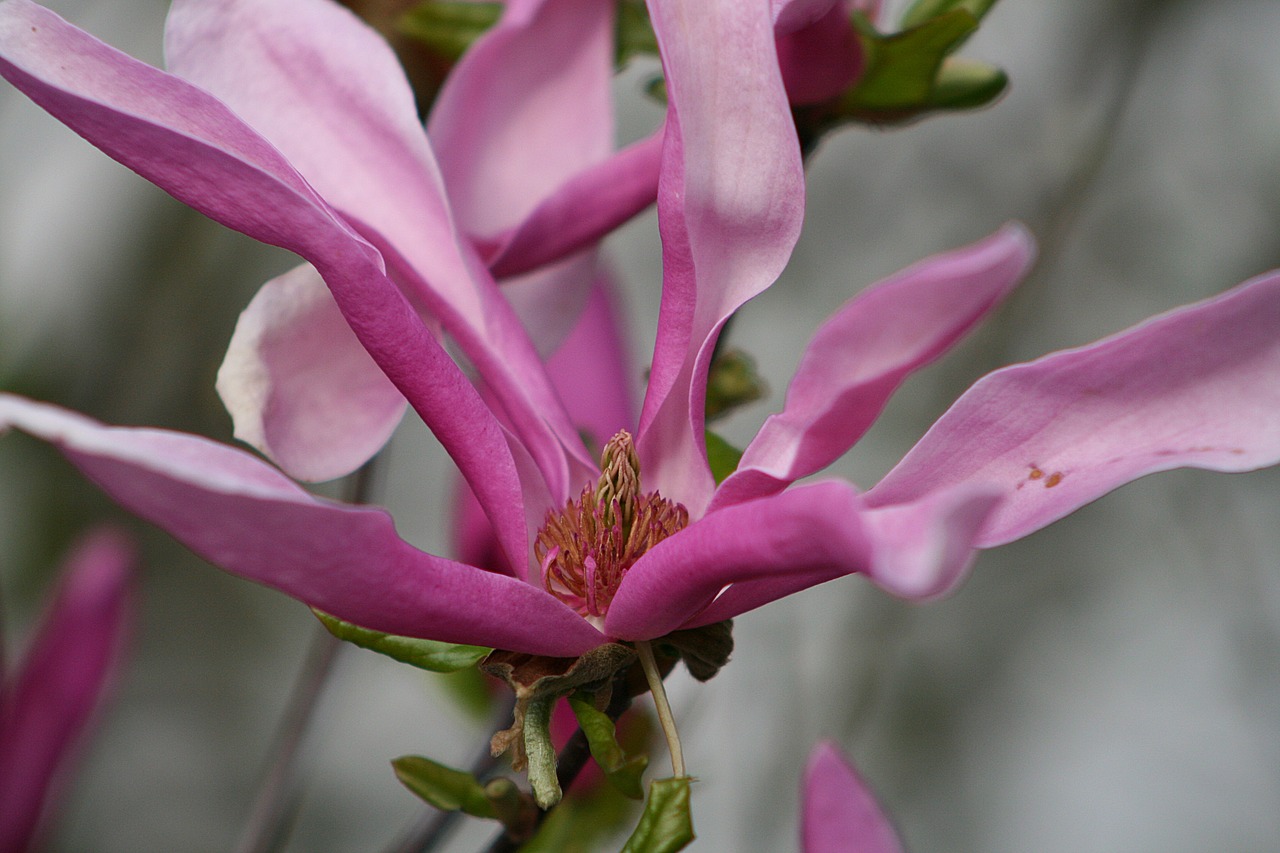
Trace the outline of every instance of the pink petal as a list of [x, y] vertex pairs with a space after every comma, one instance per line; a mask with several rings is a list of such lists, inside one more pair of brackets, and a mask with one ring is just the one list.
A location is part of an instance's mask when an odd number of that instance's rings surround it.
[[367, 628], [394, 634], [558, 656], [579, 655], [603, 640], [596, 630], [557, 599], [520, 580], [423, 553], [399, 539], [390, 516], [379, 508], [344, 505], [313, 497], [266, 464], [244, 452], [193, 436], [156, 430], [106, 427], [70, 412], [8, 395], [0, 395], [0, 428], [13, 426], [52, 443], [124, 508], [160, 526], [204, 559], [234, 574], [270, 586], [323, 611]]
[[614, 4], [597, 0], [514, 0], [508, 3], [498, 24], [474, 44], [450, 74], [433, 107], [428, 127], [457, 217], [467, 233], [486, 240], [516, 226], [569, 178], [604, 160], [612, 150], [614, 129], [612, 100]]
[[1028, 535], [1123, 484], [1150, 473], [1182, 466], [1222, 471], [1251, 470], [1280, 462], [1280, 313], [1280, 272], [1271, 272], [1213, 299], [1167, 313], [1101, 342], [1000, 370], [980, 380], [951, 407], [899, 464], [866, 496], [868, 503], [881, 506], [917, 500], [935, 490], [966, 483], [994, 488], [1005, 498], [979, 537], [982, 546], [993, 546]]
[[664, 128], [623, 149], [608, 159], [573, 176], [532, 210], [518, 226], [488, 241], [485, 255], [495, 276], [506, 277], [536, 268], [595, 243], [654, 202], [656, 197]]
[[870, 512], [857, 492], [846, 483], [831, 481], [796, 488], [773, 496], [713, 512], [650, 550], [628, 571], [607, 613], [605, 631], [623, 639], [653, 639], [676, 629], [719, 621], [812, 585], [853, 573], [863, 573], [900, 595], [927, 596], [948, 589], [970, 564], [972, 539], [996, 501], [988, 492], [969, 488], [930, 498], [917, 506]]
[[123, 641], [132, 615], [130, 581], [135, 556], [132, 546], [120, 533], [104, 528], [82, 538], [67, 562], [49, 608], [22, 665], [0, 695], [0, 781], [5, 793], [0, 799], [0, 851], [26, 850], [48, 805], [59, 770], [64, 768], [121, 662]]
[[260, 450], [295, 478], [316, 481], [332, 479], [350, 473], [375, 455], [390, 437], [404, 413], [405, 400], [353, 334], [324, 283], [311, 265], [305, 264], [265, 284], [240, 317], [218, 376], [217, 389], [233, 419], [236, 437]]
[[458, 241], [436, 163], [416, 111], [413, 94], [398, 60], [385, 40], [346, 9], [328, 0], [175, 0], [166, 23], [166, 59], [170, 72], [218, 98], [279, 151], [319, 194], [348, 219], [376, 232], [429, 275], [431, 285], [456, 311], [478, 323], [482, 313], [465, 263], [454, 246]]
[[[866, 59], [863, 53], [861, 41], [851, 23], [848, 9], [841, 3], [831, 7], [825, 15], [792, 32], [779, 34], [777, 42], [778, 57], [788, 97], [793, 105], [816, 104], [836, 97], [846, 90], [862, 73]], [[788, 11], [797, 7], [794, 2]]]
[[836, 745], [830, 742], [822, 742], [817, 745], [811, 754], [805, 771], [802, 820], [802, 853], [902, 853], [903, 849], [896, 832], [865, 783], [842, 755]]
[[659, 196], [659, 223], [663, 241], [664, 279], [660, 317], [649, 388], [641, 415], [640, 455], [663, 492], [700, 515], [715, 486], [705, 461], [703, 431], [706, 373], [719, 328], [738, 307], [772, 283], [785, 265], [800, 231], [804, 200], [803, 174], [798, 144], [778, 66], [769, 3], [734, 0], [650, 0], [650, 16], [662, 50], [669, 105]]
[[980, 243], [923, 261], [860, 293], [825, 323], [810, 342], [788, 390], [784, 412], [770, 416], [744, 453], [737, 471], [723, 483], [712, 505], [721, 506], [775, 492], [796, 480], [821, 470], [843, 454], [865, 433], [899, 385], [913, 371], [933, 361], [969, 331], [1011, 290], [1029, 268], [1035, 250], [1030, 237], [1019, 225], [1010, 225]]
[[280, 154], [218, 101], [184, 82], [117, 52], [27, 0], [10, 0], [0, 7], [0, 73], [44, 108], [114, 158], [213, 219], [260, 240], [292, 250], [312, 263], [323, 276], [344, 315], [364, 347], [430, 426], [472, 484], [499, 530], [505, 550], [523, 562], [526, 537], [520, 518], [521, 485], [503, 431], [467, 379], [440, 346], [400, 292], [383, 274], [381, 255], [339, 219]]
[[620, 429], [634, 430], [635, 420], [634, 392], [637, 388], [639, 373], [632, 364], [620, 321], [617, 293], [608, 273], [601, 273], [597, 278], [590, 299], [575, 328], [548, 362], [548, 369], [575, 425], [589, 435], [597, 452]]
[[[913, 600], [927, 600], [946, 594], [960, 582], [973, 563], [976, 534], [999, 501], [986, 489], [962, 487], [932, 495], [920, 502], [870, 510], [861, 507], [859, 521], [874, 548], [869, 562], [852, 570], [859, 571], [893, 595]], [[789, 572], [731, 584], [708, 607], [686, 623], [687, 628], [723, 621], [794, 593], [850, 573], [850, 569], [844, 564], [798, 575]], [[859, 559], [851, 553], [849, 560]]]

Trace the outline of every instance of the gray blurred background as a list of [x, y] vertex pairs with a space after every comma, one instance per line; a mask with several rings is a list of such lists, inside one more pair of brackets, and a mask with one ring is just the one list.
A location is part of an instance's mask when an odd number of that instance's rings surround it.
[[[1280, 843], [1280, 475], [1173, 472], [1129, 486], [1029, 539], [982, 555], [970, 580], [946, 602], [907, 606], [852, 577], [741, 617], [734, 662], [705, 687], [674, 676], [673, 699], [696, 785], [694, 807], [701, 851], [796, 850], [796, 786], [805, 753], [820, 736], [841, 740], [878, 791], [914, 852], [1274, 851]], [[859, 289], [924, 255], [979, 238], [1010, 218], [1026, 221], [1042, 241], [1042, 265], [1007, 309], [950, 358], [910, 380], [870, 435], [835, 470], [869, 487], [973, 379], [996, 366], [1089, 341], [1176, 305], [1206, 297], [1280, 263], [1280, 5], [1271, 0], [1183, 2], [1002, 0], [965, 52], [1007, 68], [1014, 85], [994, 109], [891, 131], [844, 130], [825, 142], [810, 162], [807, 228], [783, 281], [742, 311], [732, 341], [755, 355], [773, 394], [732, 417], [722, 431], [741, 445], [777, 405], [804, 342], [823, 317]], [[0, 88], [0, 385], [119, 423], [162, 425], [229, 440], [230, 424], [211, 386], [236, 317], [260, 283], [294, 260], [210, 224], [107, 159], [8, 88]], [[156, 532], [126, 520], [145, 542], [144, 600], [131, 663], [67, 794], [52, 851], [229, 851], [245, 823], [275, 727], [314, 630], [305, 606], [207, 567]], [[382, 851], [421, 810], [390, 774], [387, 760], [412, 751], [462, 765], [487, 735], [425, 676], [358, 649], [340, 653], [302, 757], [306, 782], [290, 851]], [[0, 577], [9, 654], [20, 647], [59, 552], [87, 522], [121, 516], [49, 449], [18, 435], [0, 440]], [[407, 422], [390, 447], [380, 495], [411, 540], [440, 553], [449, 464], [421, 425]], [[655, 221], [649, 214], [609, 242], [628, 287], [637, 365], [647, 363], [661, 275]], [[54, 9], [135, 56], [158, 63], [165, 2], [61, 0]], [[623, 139], [639, 136], [658, 116], [637, 92], [652, 69], [635, 69], [619, 80]], [[475, 850], [489, 832], [481, 827], [449, 849]]]

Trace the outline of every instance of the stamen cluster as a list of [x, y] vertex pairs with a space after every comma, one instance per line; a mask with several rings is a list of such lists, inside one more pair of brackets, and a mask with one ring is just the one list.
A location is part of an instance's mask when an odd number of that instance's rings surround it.
[[550, 512], [534, 543], [535, 556], [541, 566], [545, 589], [587, 617], [604, 616], [626, 572], [642, 555], [659, 542], [687, 526], [688, 512], [684, 507], [653, 492], [641, 494], [639, 464], [630, 434], [622, 430], [610, 440], [603, 453], [601, 474], [596, 486], [587, 486], [576, 500], [572, 500], [559, 512]]

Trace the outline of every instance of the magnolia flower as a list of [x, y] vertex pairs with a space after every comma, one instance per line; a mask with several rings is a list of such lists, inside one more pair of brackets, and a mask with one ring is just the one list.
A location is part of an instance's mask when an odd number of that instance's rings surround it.
[[[792, 486], [829, 463], [860, 437], [906, 374], [936, 357], [984, 315], [1026, 271], [1032, 253], [1028, 236], [1012, 225], [981, 244], [925, 262], [858, 296], [839, 311], [810, 342], [781, 412], [767, 420], [733, 475], [717, 486], [706, 459], [703, 417], [708, 366], [720, 329], [729, 316], [778, 277], [800, 230], [804, 179], [780, 70], [770, 9], [726, 0], [655, 0], [649, 10], [661, 47], [669, 99], [658, 195], [664, 257], [663, 295], [651, 373], [635, 438], [619, 433], [596, 468], [562, 397], [584, 394], [585, 368], [605, 364], [617, 346], [592, 310], [582, 320], [596, 350], [549, 373], [466, 240], [454, 240], [447, 197], [436, 183], [406, 176], [434, 173], [422, 135], [368, 133], [367, 117], [388, 97], [327, 99], [325, 86], [258, 87], [263, 122], [287, 125], [273, 110], [305, 125], [290, 160], [204, 89], [121, 56], [25, 0], [0, 3], [0, 72], [99, 147], [220, 222], [302, 253], [323, 277], [347, 323], [297, 324], [311, 340], [260, 338], [262, 360], [313, 372], [327, 392], [287, 418], [268, 450], [287, 468], [328, 466], [335, 445], [349, 461], [380, 445], [365, 434], [295, 437], [320, 422], [361, 429], [344, 410], [370, 411], [369, 376], [380, 371], [422, 416], [457, 463], [493, 530], [496, 553], [484, 568], [423, 553], [400, 539], [386, 511], [319, 500], [255, 456], [196, 437], [155, 430], [111, 428], [47, 405], [0, 395], [0, 426], [14, 426], [52, 442], [123, 506], [163, 527], [209, 561], [350, 622], [383, 632], [563, 657], [577, 656], [610, 639], [640, 641], [719, 621], [838, 575], [861, 572], [896, 594], [923, 599], [949, 590], [972, 560], [973, 548], [1019, 538], [1144, 473], [1180, 466], [1242, 471], [1274, 463], [1280, 454], [1274, 335], [1280, 277], [1271, 276], [1100, 343], [992, 374], [964, 395], [893, 472], [866, 494], [839, 480]], [[386, 48], [367, 40], [358, 61], [307, 48], [323, 25], [359, 26], [322, 0], [289, 0], [295, 14], [272, 29], [273, 58], [288, 44], [311, 63], [351, 62], [349, 78], [359, 81]], [[605, 411], [628, 378], [604, 376], [591, 421], [602, 438], [627, 425]], [[478, 391], [432, 335], [435, 318], [458, 340], [484, 383]], [[373, 356], [360, 377], [328, 375], [330, 351]], [[169, 34], [182, 42], [184, 8], [207, 8], [189, 0], [176, 7]], [[355, 159], [367, 181], [354, 183], [338, 166]], [[401, 244], [386, 235], [406, 222], [415, 230]], [[238, 61], [271, 65], [251, 50]], [[332, 121], [301, 121], [314, 108]], [[187, 36], [192, 51], [212, 42]]]
[[104, 529], [83, 538], [63, 568], [58, 588], [20, 666], [10, 674], [0, 673], [0, 789], [0, 850], [17, 852], [30, 849], [42, 819], [49, 811], [51, 797], [84, 730], [120, 662], [121, 643], [130, 618], [129, 581], [134, 560], [133, 549], [120, 534]]
[[805, 772], [802, 797], [801, 853], [902, 853], [903, 848], [894, 829], [865, 783], [833, 742], [822, 742], [817, 745], [810, 755]]

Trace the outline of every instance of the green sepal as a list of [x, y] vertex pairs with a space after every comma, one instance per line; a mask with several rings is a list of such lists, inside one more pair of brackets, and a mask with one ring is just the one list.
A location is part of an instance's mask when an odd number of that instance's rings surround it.
[[492, 651], [487, 648], [391, 635], [360, 627], [314, 609], [312, 610], [329, 632], [338, 638], [425, 670], [444, 673], [456, 671], [475, 665]]
[[676, 853], [695, 839], [690, 808], [690, 777], [677, 777], [652, 781], [648, 799], [638, 825], [620, 853]]
[[709, 467], [717, 485], [721, 483], [736, 471], [744, 451], [738, 449], [714, 432], [707, 430], [705, 434], [706, 447]]
[[642, 777], [648, 763], [648, 757], [644, 755], [627, 756], [617, 740], [615, 722], [605, 713], [597, 708], [583, 696], [575, 695], [569, 698], [569, 703], [587, 740], [592, 756], [612, 785], [626, 797], [637, 800], [644, 800]]
[[397, 29], [406, 36], [424, 45], [436, 55], [451, 62], [456, 62], [471, 44], [495, 24], [502, 14], [504, 4], [497, 2], [454, 2], [450, 0], [429, 0], [404, 13], [397, 22]]
[[961, 9], [972, 15], [976, 20], [981, 21], [997, 0], [916, 0], [902, 15], [900, 23], [902, 29], [909, 29], [920, 25], [954, 10]]
[[948, 57], [942, 65], [929, 98], [928, 106], [933, 109], [946, 110], [961, 110], [978, 108], [989, 103], [999, 96], [1008, 86], [1008, 76], [1003, 70], [979, 61], [956, 57]]
[[663, 654], [671, 657], [679, 656], [692, 676], [698, 681], [705, 682], [714, 677], [728, 662], [734, 648], [732, 632], [732, 619], [695, 628], [678, 630], [653, 641], [654, 646]]
[[524, 751], [527, 761], [528, 777], [537, 805], [544, 810], [549, 809], [558, 803], [563, 795], [557, 776], [557, 757], [550, 733], [551, 714], [556, 698], [540, 698], [528, 702], [525, 708], [522, 731]]
[[493, 802], [486, 794], [486, 788], [470, 773], [443, 765], [422, 756], [403, 756], [392, 761], [392, 766], [399, 781], [420, 798], [442, 811], [459, 811], [475, 817], [498, 820], [499, 816]]
[[871, 111], [920, 111], [926, 105], [944, 59], [979, 27], [977, 19], [966, 10], [956, 9], [910, 29], [891, 35], [881, 35], [858, 17], [854, 17], [867, 54], [867, 65], [857, 84], [841, 97], [841, 112], [850, 115]]

